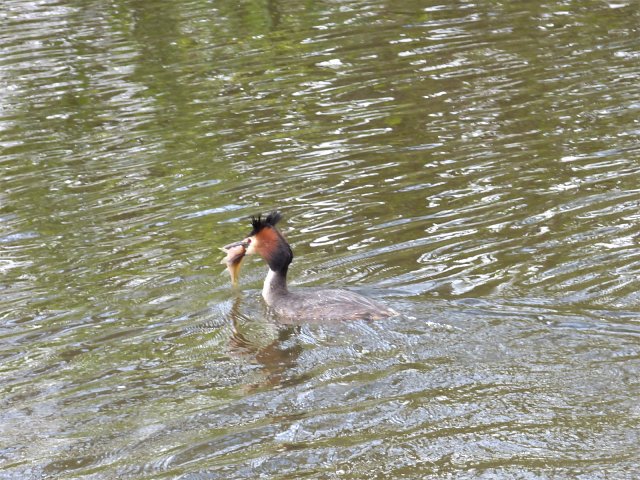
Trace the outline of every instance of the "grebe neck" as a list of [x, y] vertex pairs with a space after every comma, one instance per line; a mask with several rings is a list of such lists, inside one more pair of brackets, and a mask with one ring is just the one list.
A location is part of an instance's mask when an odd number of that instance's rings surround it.
[[262, 295], [267, 304], [271, 305], [276, 298], [280, 296], [286, 295], [288, 291], [286, 283], [286, 279], [287, 269], [275, 271], [270, 268], [264, 282], [263, 286]]

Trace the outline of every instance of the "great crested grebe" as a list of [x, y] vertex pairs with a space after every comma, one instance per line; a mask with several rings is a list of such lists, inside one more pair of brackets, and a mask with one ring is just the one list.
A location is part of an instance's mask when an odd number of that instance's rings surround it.
[[289, 291], [287, 287], [287, 276], [288, 268], [293, 259], [293, 253], [287, 241], [275, 226], [283, 218], [279, 212], [275, 211], [263, 218], [262, 216], [252, 217], [252, 230], [245, 239], [223, 247], [223, 251], [227, 252], [226, 262], [233, 283], [236, 284], [240, 263], [245, 255], [257, 253], [266, 261], [269, 267], [262, 291], [262, 295], [267, 304], [280, 316], [292, 319], [305, 320], [378, 319], [398, 315], [394, 310], [357, 293], [341, 289], [301, 289], [297, 291]]

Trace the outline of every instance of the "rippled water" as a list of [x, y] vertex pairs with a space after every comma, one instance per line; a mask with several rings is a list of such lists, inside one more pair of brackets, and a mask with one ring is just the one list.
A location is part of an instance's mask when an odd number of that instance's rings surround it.
[[[279, 2], [2, 0], [0, 18], [0, 478], [187, 478], [637, 478], [640, 468], [640, 207], [640, 11], [634, 1], [459, 2], [367, 1]], [[248, 216], [280, 207], [286, 218], [282, 226], [296, 254], [290, 281], [299, 286], [330, 284], [354, 289], [381, 299], [403, 315], [378, 322], [283, 325], [266, 313], [259, 293], [266, 266], [257, 259], [243, 266], [241, 293], [232, 291], [217, 248], [248, 233]]]

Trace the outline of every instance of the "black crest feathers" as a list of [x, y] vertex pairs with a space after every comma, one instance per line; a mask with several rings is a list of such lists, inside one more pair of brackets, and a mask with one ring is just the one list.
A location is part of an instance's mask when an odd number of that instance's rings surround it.
[[256, 217], [252, 216], [251, 220], [252, 230], [249, 236], [254, 236], [264, 228], [267, 227], [274, 227], [281, 220], [282, 216], [279, 211], [273, 211], [264, 218], [260, 215]]

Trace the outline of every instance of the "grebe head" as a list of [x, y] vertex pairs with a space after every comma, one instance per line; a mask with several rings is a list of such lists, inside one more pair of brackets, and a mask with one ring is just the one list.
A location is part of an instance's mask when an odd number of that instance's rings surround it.
[[282, 216], [279, 212], [275, 211], [270, 213], [264, 218], [260, 215], [251, 218], [252, 229], [248, 237], [240, 241], [224, 246], [223, 250], [228, 251], [236, 247], [241, 246], [245, 249], [245, 254], [259, 254], [268, 264], [270, 269], [275, 272], [286, 274], [289, 265], [293, 259], [293, 254], [289, 245], [280, 232], [275, 226], [281, 220]]

